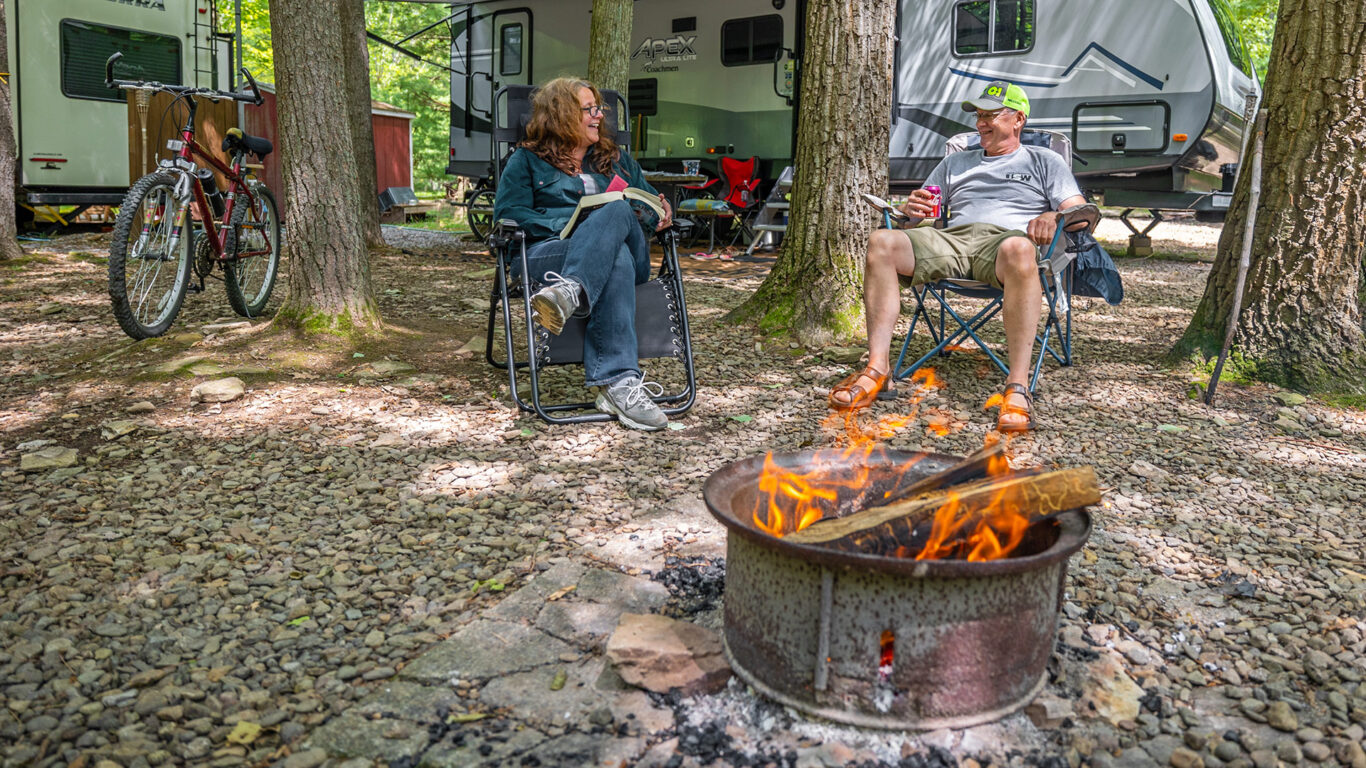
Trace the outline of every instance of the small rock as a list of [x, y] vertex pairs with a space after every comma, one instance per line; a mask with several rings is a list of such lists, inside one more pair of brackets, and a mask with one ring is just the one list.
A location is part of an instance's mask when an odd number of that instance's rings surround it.
[[1306, 397], [1298, 393], [1286, 391], [1278, 391], [1271, 396], [1282, 406], [1293, 407], [1306, 403]]
[[23, 471], [37, 471], [70, 467], [76, 466], [78, 453], [76, 448], [66, 448], [58, 446], [50, 446], [32, 453], [22, 454], [19, 467]]
[[220, 333], [252, 327], [250, 321], [240, 321], [209, 324], [202, 326], [201, 330], [206, 334], [215, 333]]
[[38, 307], [38, 313], [45, 316], [60, 313], [65, 307], [59, 303], [46, 303]]
[[606, 655], [617, 667], [617, 671], [627, 683], [659, 693], [677, 689], [684, 695], [719, 692], [733, 674], [723, 655], [720, 640], [713, 631], [700, 626], [659, 615], [623, 613], [616, 629], [607, 643]]
[[141, 414], [155, 411], [155, 405], [148, 401], [139, 401], [127, 407], [125, 411], [130, 414]]
[[1303, 745], [1302, 750], [1303, 755], [1312, 762], [1324, 762], [1332, 757], [1332, 750], [1328, 745], [1322, 742], [1310, 742]]
[[1203, 765], [1203, 761], [1199, 753], [1186, 748], [1178, 748], [1173, 751], [1169, 763], [1176, 768], [1198, 768]]
[[1143, 690], [1130, 679], [1117, 655], [1112, 653], [1104, 653], [1098, 659], [1087, 664], [1087, 678], [1083, 685], [1080, 713], [1104, 719], [1114, 725], [1127, 721], [1133, 721], [1139, 715], [1139, 701], [1143, 695]]
[[1299, 728], [1298, 719], [1290, 705], [1284, 701], [1277, 701], [1270, 704], [1265, 711], [1267, 723], [1278, 730], [1285, 732], [1293, 732]]
[[1036, 727], [1043, 729], [1056, 729], [1068, 718], [1074, 714], [1070, 700], [1064, 699], [1046, 694], [1042, 694], [1026, 707], [1025, 712]]
[[129, 434], [137, 430], [140, 425], [137, 421], [131, 420], [111, 420], [101, 424], [101, 436], [106, 440], [114, 440]]
[[245, 391], [245, 385], [243, 381], [235, 377], [229, 377], [205, 382], [194, 387], [191, 392], [191, 402], [197, 402], [218, 403], [231, 401], [242, 397]]

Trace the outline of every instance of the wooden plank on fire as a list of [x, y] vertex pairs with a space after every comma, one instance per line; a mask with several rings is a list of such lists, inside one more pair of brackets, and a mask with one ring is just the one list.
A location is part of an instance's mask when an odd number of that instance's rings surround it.
[[1049, 472], [1017, 471], [1008, 476], [992, 478], [923, 495], [884, 506], [869, 508], [843, 518], [821, 521], [783, 538], [788, 542], [859, 548], [866, 539], [908, 540], [915, 527], [929, 519], [937, 511], [956, 499], [959, 506], [957, 514], [968, 515], [984, 512], [995, 502], [1004, 500], [1033, 519], [1054, 513], [1095, 504], [1100, 501], [1098, 482], [1091, 466]]
[[988, 473], [988, 469], [992, 462], [1000, 462], [1005, 467], [1004, 441], [997, 441], [982, 448], [945, 469], [921, 479], [903, 488], [891, 490], [878, 506], [883, 506], [943, 488], [954, 486], [982, 477]]

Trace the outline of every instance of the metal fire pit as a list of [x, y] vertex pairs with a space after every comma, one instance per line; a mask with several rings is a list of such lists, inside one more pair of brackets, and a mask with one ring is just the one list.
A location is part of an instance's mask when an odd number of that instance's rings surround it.
[[[998, 719], [1026, 705], [1046, 683], [1046, 664], [1053, 647], [1069, 556], [1083, 545], [1090, 533], [1090, 515], [1084, 510], [1069, 511], [1032, 526], [1016, 557], [990, 562], [924, 561], [848, 553], [788, 542], [755, 529], [752, 519], [764, 457], [756, 456], [722, 467], [705, 482], [704, 499], [711, 513], [728, 528], [724, 649], [736, 673], [764, 696], [813, 715], [857, 726], [923, 730], [966, 727]], [[878, 494], [894, 485], [906, 464], [920, 455], [885, 450], [868, 458], [868, 492]], [[950, 466], [956, 458], [931, 453], [912, 465], [903, 479], [914, 480]], [[808, 470], [814, 465], [816, 451], [772, 455], [775, 462], [787, 469]], [[890, 670], [882, 669], [885, 640], [893, 651]], [[858, 500], [840, 497], [840, 507], [858, 506]]]

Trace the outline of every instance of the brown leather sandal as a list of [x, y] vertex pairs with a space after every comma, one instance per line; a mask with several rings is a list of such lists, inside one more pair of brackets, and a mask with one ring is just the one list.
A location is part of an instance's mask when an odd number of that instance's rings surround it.
[[[1004, 433], [1019, 433], [1033, 430], [1035, 426], [1033, 414], [1033, 400], [1028, 388], [1021, 384], [1012, 382], [1005, 385], [1000, 405], [997, 426], [997, 431]], [[1024, 416], [1028, 419], [1023, 426], [1003, 424], [1000, 418], [1008, 415]], [[1026, 402], [1026, 407], [1022, 408], [1009, 404], [1008, 399], [1011, 394], [1018, 394], [1023, 396]]]
[[[871, 366], [867, 366], [860, 371], [845, 378], [831, 390], [829, 398], [829, 407], [837, 411], [846, 411], [862, 409], [871, 405], [887, 388], [888, 376], [886, 372], [879, 371]], [[859, 381], [866, 378], [875, 381], [874, 387], [868, 389], [858, 384]], [[836, 398], [836, 393], [843, 393], [849, 400], [843, 401]]]

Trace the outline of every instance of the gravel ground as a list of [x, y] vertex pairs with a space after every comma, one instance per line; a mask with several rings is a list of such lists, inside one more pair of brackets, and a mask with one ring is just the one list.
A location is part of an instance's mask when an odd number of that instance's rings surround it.
[[[648, 571], [721, 535], [698, 501], [704, 477], [729, 461], [766, 451], [830, 444], [823, 396], [852, 365], [839, 350], [807, 350], [725, 325], [721, 318], [762, 279], [749, 264], [707, 265], [687, 279], [701, 396], [676, 429], [648, 436], [610, 424], [550, 428], [509, 408], [506, 377], [482, 360], [482, 326], [488, 288], [487, 258], [447, 236], [388, 229], [394, 250], [377, 255], [372, 269], [392, 339], [353, 349], [305, 349], [260, 324], [232, 328], [218, 286], [191, 298], [168, 338], [130, 345], [111, 320], [104, 291], [104, 236], [90, 233], [27, 246], [29, 260], [0, 267], [0, 754], [4, 765], [243, 765], [284, 761], [301, 739], [537, 571], [559, 562], [610, 562]], [[1121, 307], [1078, 301], [1076, 367], [1047, 370], [1038, 395], [1039, 431], [1012, 443], [1016, 464], [1095, 465], [1106, 494], [1090, 544], [1072, 564], [1062, 645], [1115, 656], [1142, 699], [1137, 715], [1112, 722], [1076, 714], [1047, 734], [1044, 753], [997, 760], [1025, 764], [1046, 757], [1098, 765], [1275, 765], [1309, 761], [1366, 767], [1366, 561], [1366, 414], [1268, 388], [1225, 384], [1213, 410], [1187, 397], [1192, 374], [1155, 364], [1181, 333], [1204, 285], [1207, 263], [1121, 259], [1128, 297]], [[961, 353], [939, 367], [943, 384], [888, 441], [893, 447], [966, 453], [981, 445], [991, 419], [980, 407], [1000, 382], [979, 356]], [[1159, 250], [1204, 254], [1218, 234], [1213, 226], [1159, 226]], [[245, 381], [245, 396], [224, 403], [191, 403], [194, 385], [227, 376]], [[937, 739], [956, 762], [991, 750], [950, 733]], [[1079, 696], [1085, 686], [1060, 665], [1053, 689]], [[875, 405], [877, 418], [910, 410], [906, 401]], [[25, 469], [23, 457], [42, 453], [52, 466]], [[646, 367], [649, 375], [676, 376], [667, 366]], [[285, 765], [313, 765], [303, 751]]]

